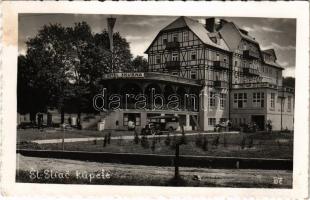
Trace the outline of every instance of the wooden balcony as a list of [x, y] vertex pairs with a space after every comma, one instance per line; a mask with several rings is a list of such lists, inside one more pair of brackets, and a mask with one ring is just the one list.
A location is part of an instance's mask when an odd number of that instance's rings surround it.
[[213, 64], [214, 69], [219, 70], [228, 70], [229, 68], [229, 64], [221, 61], [214, 61]]
[[167, 42], [166, 45], [166, 50], [175, 50], [179, 48], [180, 48], [180, 43], [178, 42]]
[[213, 86], [216, 88], [226, 88], [227, 86], [227, 82], [218, 80], [216, 80], [215, 82], [214, 80]]
[[245, 75], [254, 76], [259, 76], [259, 71], [256, 69], [251, 68], [247, 67], [245, 67], [244, 69], [243, 67], [243, 72]]
[[166, 69], [169, 70], [179, 70], [180, 68], [180, 61], [167, 61], [166, 64]]
[[259, 53], [255, 52], [251, 50], [247, 50], [243, 51], [243, 57], [247, 59], [259, 59]]

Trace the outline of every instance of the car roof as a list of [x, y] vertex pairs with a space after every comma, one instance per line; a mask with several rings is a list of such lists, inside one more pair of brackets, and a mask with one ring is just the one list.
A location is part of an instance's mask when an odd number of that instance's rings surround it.
[[154, 117], [150, 117], [150, 119], [167, 119], [176, 118], [180, 118], [177, 116], [156, 116]]

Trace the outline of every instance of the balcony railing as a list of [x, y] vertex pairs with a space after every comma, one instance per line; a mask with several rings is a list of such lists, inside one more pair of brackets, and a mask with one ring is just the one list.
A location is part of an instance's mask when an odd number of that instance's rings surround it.
[[244, 51], [243, 52], [243, 56], [244, 58], [253, 59], [259, 59], [259, 53], [255, 52], [251, 50], [246, 50]]
[[226, 88], [227, 86], [227, 82], [216, 80], [215, 82], [214, 80], [213, 86], [216, 88]]
[[169, 70], [179, 70], [180, 66], [180, 62], [178, 61], [167, 61], [166, 64], [166, 69]]
[[259, 71], [257, 69], [249, 68], [250, 67], [246, 67], [244, 68], [243, 69], [243, 73], [246, 75], [259, 76]]
[[175, 41], [176, 42], [167, 42], [166, 45], [166, 50], [174, 50], [179, 48], [180, 47], [180, 43]]
[[274, 89], [278, 90], [279, 93], [294, 93], [294, 88], [291, 88], [280, 86], [266, 82], [260, 82], [256, 83], [247, 83], [233, 84], [232, 87], [234, 89], [239, 89], [256, 88], [267, 88]]
[[229, 64], [221, 61], [215, 61], [213, 62], [213, 66], [215, 69], [222, 70], [228, 70], [229, 68]]

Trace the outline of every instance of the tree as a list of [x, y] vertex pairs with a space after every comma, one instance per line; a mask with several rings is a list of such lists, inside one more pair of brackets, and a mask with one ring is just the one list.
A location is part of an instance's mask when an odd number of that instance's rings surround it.
[[288, 87], [295, 88], [295, 78], [293, 77], [284, 77], [283, 80], [283, 86]]
[[133, 59], [132, 64], [132, 66], [134, 71], [143, 72], [148, 70], [148, 64], [147, 59], [146, 59], [142, 56], [137, 56]]
[[113, 34], [114, 42], [114, 50], [110, 53], [109, 46], [109, 40], [107, 31], [93, 35], [90, 26], [85, 22], [74, 24], [74, 27], [64, 27], [59, 24], [51, 24], [43, 26], [35, 37], [31, 38], [26, 42], [27, 46], [27, 52], [26, 56], [20, 56], [18, 64], [18, 106], [19, 112], [29, 112], [34, 114], [40, 110], [46, 110], [47, 107], [56, 107], [62, 112], [62, 122], [64, 122], [64, 111], [75, 111], [79, 113], [83, 110], [90, 111], [94, 111], [92, 107], [92, 97], [100, 89], [100, 81], [104, 73], [119, 71], [124, 71], [131, 68], [131, 55], [128, 42], [117, 33]]

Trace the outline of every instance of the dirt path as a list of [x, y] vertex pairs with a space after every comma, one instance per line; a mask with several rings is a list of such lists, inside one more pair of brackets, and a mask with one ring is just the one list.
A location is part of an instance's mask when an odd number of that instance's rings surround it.
[[[132, 177], [144, 179], [165, 179], [172, 178], [174, 174], [174, 167], [168, 167], [148, 166], [138, 165], [118, 164], [108, 163], [86, 162], [66, 159], [58, 159], [42, 158], [26, 157], [19, 154], [17, 156], [17, 170], [20, 170], [28, 172], [35, 170], [45, 170], [45, 169], [57, 171], [67, 171], [72, 172], [81, 171], [89, 173], [101, 171], [110, 172], [116, 177], [121, 178], [126, 177], [132, 178]], [[259, 170], [237, 169], [211, 169], [203, 168], [181, 167], [180, 172], [183, 178], [187, 180], [194, 181], [200, 186], [211, 185], [225, 187], [273, 187], [290, 188], [292, 185], [292, 171], [278, 170]]]

